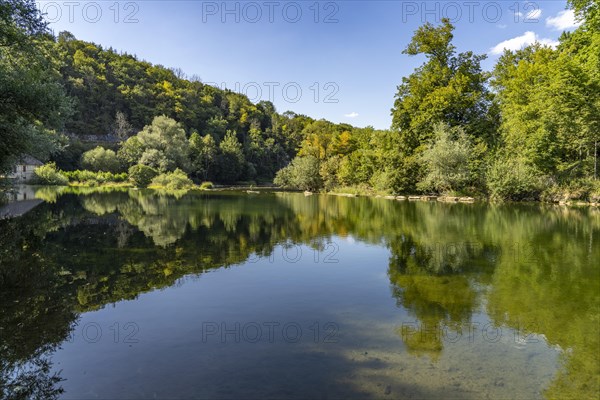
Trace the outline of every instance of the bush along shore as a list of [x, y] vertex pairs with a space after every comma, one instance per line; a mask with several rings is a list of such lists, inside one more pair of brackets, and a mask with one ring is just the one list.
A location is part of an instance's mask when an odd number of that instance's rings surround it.
[[[177, 169], [172, 172], [160, 173], [155, 169], [141, 164], [133, 166], [129, 169], [129, 173], [116, 173], [101, 171], [78, 170], [74, 171], [61, 171], [52, 163], [35, 168], [34, 177], [29, 183], [38, 185], [111, 188], [145, 188], [163, 191], [210, 190], [216, 191], [231, 190], [245, 191], [250, 194], [256, 194], [263, 190], [303, 191], [301, 189], [288, 186], [266, 185], [257, 185], [253, 183], [243, 182], [236, 185], [215, 185], [211, 182], [194, 183], [183, 170]], [[441, 195], [431, 194], [396, 195], [383, 191], [378, 191], [366, 186], [338, 187], [329, 190], [311, 190], [307, 187], [303, 192], [307, 196], [317, 193], [345, 197], [370, 197], [401, 201], [433, 201], [449, 203], [471, 203], [485, 201], [498, 201], [495, 198], [482, 196], [476, 197], [455, 193]], [[550, 192], [539, 198], [529, 200], [563, 205], [586, 206], [600, 207], [600, 192], [578, 190], [571, 192]]]
[[[472, 196], [455, 194], [445, 195], [429, 194], [395, 195], [362, 187], [357, 188], [353, 187], [345, 187], [341, 188], [335, 188], [330, 191], [318, 191], [304, 190], [305, 197], [315, 194], [324, 194], [336, 196], [353, 198], [358, 197], [369, 197], [400, 201], [419, 201], [430, 202], [434, 201], [446, 203], [463, 203], [488, 202], [492, 203], [505, 202], [512, 202], [491, 197], [481, 196]], [[588, 197], [580, 192], [573, 194], [568, 192], [552, 196], [547, 195], [537, 199], [533, 199], [519, 200], [519, 202], [536, 202], [548, 204], [555, 204], [569, 206], [585, 206], [600, 207], [600, 195], [597, 193]]]
[[170, 172], [160, 173], [152, 168], [141, 164], [130, 167], [128, 172], [115, 173], [106, 171], [94, 171], [86, 170], [64, 171], [59, 170], [54, 163], [49, 163], [35, 169], [34, 176], [28, 183], [36, 185], [85, 187], [127, 187], [158, 189], [163, 190], [184, 190], [195, 189], [206, 190], [211, 189], [215, 186], [210, 182], [203, 182], [197, 185], [180, 168]]

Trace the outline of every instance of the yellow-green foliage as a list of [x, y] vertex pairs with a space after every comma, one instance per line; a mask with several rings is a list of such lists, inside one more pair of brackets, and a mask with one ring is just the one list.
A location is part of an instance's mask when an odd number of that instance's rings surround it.
[[158, 172], [153, 168], [142, 164], [138, 164], [129, 168], [129, 178], [132, 183], [137, 187], [147, 187], [152, 181], [154, 177], [156, 177]]
[[187, 174], [179, 169], [174, 170], [176, 171], [164, 173], [157, 176], [152, 180], [151, 187], [164, 188], [170, 190], [178, 190], [187, 189], [193, 186], [192, 180], [188, 178]]
[[500, 157], [493, 162], [486, 175], [488, 189], [492, 198], [499, 200], [534, 200], [538, 198], [542, 189], [542, 182], [539, 171], [533, 166], [525, 160], [518, 158], [504, 157]]
[[83, 168], [93, 171], [118, 172], [121, 168], [121, 164], [117, 157], [116, 153], [112, 150], [97, 146], [97, 147], [84, 153], [81, 159], [81, 164]]
[[86, 170], [78, 170], [74, 171], [69, 171], [63, 172], [70, 182], [74, 182], [85, 183], [93, 185], [97, 184], [101, 184], [110, 182], [119, 183], [127, 181], [128, 177], [127, 173], [97, 172]]
[[67, 177], [60, 171], [57, 168], [55, 163], [48, 163], [44, 165], [36, 168], [34, 172], [35, 176], [33, 179], [34, 183], [49, 185], [67, 185], [68, 181]]

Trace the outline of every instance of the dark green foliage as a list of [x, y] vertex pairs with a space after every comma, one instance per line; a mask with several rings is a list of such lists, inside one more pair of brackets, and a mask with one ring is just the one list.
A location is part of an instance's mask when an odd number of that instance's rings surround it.
[[219, 146], [220, 152], [218, 159], [218, 181], [225, 183], [233, 183], [239, 180], [244, 172], [245, 166], [245, 160], [241, 145], [234, 132], [229, 131]]
[[72, 171], [80, 168], [80, 163], [82, 155], [87, 151], [92, 149], [95, 146], [91, 143], [85, 143], [77, 138], [68, 138], [66, 143], [63, 147], [60, 152], [51, 156], [50, 160], [56, 163], [59, 168], [64, 171]]
[[[76, 112], [67, 122], [67, 130], [81, 138], [91, 134], [99, 136], [114, 135], [125, 142], [117, 154], [123, 164], [130, 166], [141, 162], [163, 171], [172, 171], [179, 167], [199, 180], [217, 180], [228, 183], [240, 180], [259, 179], [268, 181], [294, 156], [303, 137], [302, 132], [306, 125], [314, 121], [310, 118], [292, 113], [278, 114], [272, 103], [263, 101], [253, 105], [246, 96], [203, 84], [196, 80], [188, 80], [171, 70], [139, 60], [134, 56], [118, 53], [94, 44], [78, 40], [66, 31], [58, 35], [57, 47], [63, 62], [61, 69], [62, 80], [70, 96], [76, 100]], [[177, 146], [169, 141], [169, 147], [179, 147], [169, 155], [165, 146], [148, 145], [133, 135], [152, 125], [157, 114], [176, 122], [189, 137], [189, 146]], [[219, 145], [225, 140], [228, 131], [235, 132], [244, 160], [239, 164], [239, 154], [232, 155], [231, 151], [223, 152]], [[172, 162], [175, 154], [185, 155], [184, 147], [189, 149], [190, 166], [180, 161]], [[205, 143], [200, 147], [200, 141], [191, 137], [194, 131]], [[212, 144], [207, 138], [212, 137]], [[227, 170], [221, 171], [223, 165]]]
[[129, 168], [128, 174], [131, 182], [137, 187], [143, 188], [147, 187], [158, 174], [157, 170], [151, 167], [142, 164], [138, 164]]
[[41, 159], [46, 160], [60, 148], [60, 141], [53, 130], [61, 128], [64, 117], [69, 115], [69, 102], [65, 96], [57, 70], [57, 56], [52, 38], [48, 33], [47, 26], [32, 0], [10, 0], [0, 2], [0, 144], [0, 172], [8, 171], [23, 153], [28, 153]]
[[189, 139], [189, 147], [192, 175], [203, 180], [214, 179], [215, 173], [215, 167], [217, 162], [218, 148], [214, 139], [211, 135], [206, 134], [203, 138], [196, 132], [194, 132]]

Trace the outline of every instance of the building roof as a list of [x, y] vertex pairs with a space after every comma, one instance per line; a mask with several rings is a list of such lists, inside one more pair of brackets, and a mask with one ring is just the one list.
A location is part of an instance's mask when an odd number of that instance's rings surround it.
[[43, 202], [42, 200], [38, 199], [33, 199], [29, 200], [12, 202], [0, 207], [0, 219], [17, 217], [21, 216], [25, 214]]
[[44, 164], [39, 160], [32, 156], [27, 154], [23, 154], [20, 158], [18, 162], [19, 165], [29, 165], [40, 166]]

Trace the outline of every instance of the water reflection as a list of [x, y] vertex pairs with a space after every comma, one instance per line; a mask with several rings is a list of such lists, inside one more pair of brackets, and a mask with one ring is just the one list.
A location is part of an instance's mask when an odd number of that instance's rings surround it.
[[[600, 388], [599, 328], [600, 278], [598, 269], [600, 216], [595, 209], [570, 209], [521, 205], [497, 206], [400, 202], [365, 198], [352, 199], [330, 196], [305, 196], [289, 193], [263, 193], [257, 196], [232, 193], [180, 193], [176, 196], [136, 190], [98, 190], [63, 188], [55, 191], [42, 187], [35, 196], [47, 201], [20, 218], [0, 221], [0, 383], [0, 397], [9, 398], [28, 392], [47, 398], [60, 396], [60, 377], [51, 372], [52, 353], [66, 340], [80, 314], [173, 285], [182, 277], [271, 256], [277, 246], [296, 243], [323, 250], [332, 239], [347, 238], [388, 249], [387, 277], [401, 319], [391, 328], [412, 356], [438, 363], [449, 344], [438, 332], [463, 333], [471, 328], [475, 316], [485, 314], [494, 327], [513, 330], [526, 338], [541, 338], [561, 352], [561, 367], [542, 394], [549, 398], [595, 398]], [[332, 368], [359, 370], [337, 356], [327, 358]], [[354, 396], [370, 397], [368, 390], [352, 387]], [[314, 381], [323, 384], [329, 379], [327, 374]]]

